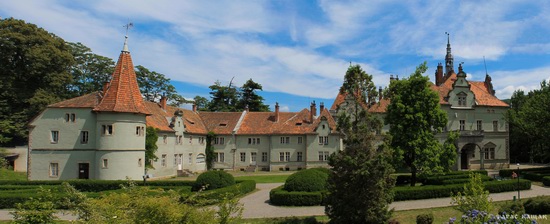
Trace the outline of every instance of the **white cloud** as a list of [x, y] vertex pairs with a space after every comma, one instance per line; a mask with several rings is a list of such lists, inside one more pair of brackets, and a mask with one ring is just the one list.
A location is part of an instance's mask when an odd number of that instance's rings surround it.
[[550, 80], [549, 73], [550, 75], [550, 67], [541, 67], [539, 68], [529, 69], [510, 71], [499, 71], [493, 72], [492, 78], [492, 82], [494, 86], [496, 93], [496, 97], [503, 99], [510, 98], [514, 91], [520, 89], [526, 92], [536, 89], [540, 89], [540, 83], [544, 80]]

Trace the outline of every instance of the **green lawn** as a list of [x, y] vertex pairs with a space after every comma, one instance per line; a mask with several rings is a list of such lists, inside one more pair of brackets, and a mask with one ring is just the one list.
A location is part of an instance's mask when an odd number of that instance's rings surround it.
[[27, 180], [27, 174], [24, 172], [15, 172], [11, 170], [0, 168], [0, 180]]
[[236, 175], [235, 180], [253, 180], [257, 182], [255, 183], [284, 183], [290, 174], [284, 174], [282, 175], [259, 175], [241, 176], [237, 176]]

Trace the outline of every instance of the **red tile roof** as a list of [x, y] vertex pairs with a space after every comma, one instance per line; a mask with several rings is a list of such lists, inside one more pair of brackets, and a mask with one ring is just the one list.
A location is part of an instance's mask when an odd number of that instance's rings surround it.
[[203, 122], [207, 130], [212, 131], [216, 134], [225, 135], [233, 134], [231, 133], [235, 128], [243, 112], [199, 112], [199, 115]]
[[299, 112], [279, 112], [279, 120], [275, 122], [275, 112], [247, 112], [237, 132], [238, 135], [260, 135], [275, 134], [282, 135], [309, 134], [314, 133], [323, 116], [327, 119], [329, 126], [332, 130], [336, 130], [336, 123], [326, 108], [321, 112], [320, 116], [314, 117], [313, 122], [309, 120], [311, 110], [305, 109]]
[[150, 102], [146, 101], [145, 104], [152, 115], [146, 117], [147, 126], [150, 126], [159, 129], [160, 131], [173, 132], [175, 131], [170, 126], [171, 120], [177, 110], [181, 110], [183, 113], [182, 117], [184, 121], [185, 129], [186, 133], [197, 134], [202, 134], [206, 135], [208, 132], [205, 127], [202, 121], [197, 113], [190, 110], [169, 106], [168, 105], [164, 111], [158, 103]]
[[[475, 81], [467, 81], [470, 85], [470, 89], [474, 94], [477, 106], [509, 107], [509, 105], [504, 102], [500, 100], [490, 93], [485, 84], [485, 82]], [[439, 86], [432, 84], [431, 89], [437, 92], [439, 96], [439, 101], [441, 105], [449, 105], [449, 102], [445, 100], [449, 93], [453, 89], [453, 85], [457, 78], [457, 76], [454, 72]], [[375, 113], [385, 113], [386, 109], [390, 102], [389, 99], [384, 98], [379, 102], [369, 107], [368, 111]], [[339, 105], [345, 101], [345, 95], [340, 93], [339, 93], [335, 100], [333, 106], [332, 104], [331, 110], [336, 109], [338, 105]]]
[[99, 104], [92, 111], [103, 112], [111, 112], [134, 113], [150, 115], [150, 113], [145, 105], [140, 92], [130, 53], [126, 51], [122, 51], [116, 65], [108, 88]]
[[54, 108], [93, 108], [98, 104], [101, 99], [100, 93], [98, 92], [94, 92], [89, 94], [88, 94], [74, 98], [63, 101], [53, 104], [52, 104], [47, 107]]

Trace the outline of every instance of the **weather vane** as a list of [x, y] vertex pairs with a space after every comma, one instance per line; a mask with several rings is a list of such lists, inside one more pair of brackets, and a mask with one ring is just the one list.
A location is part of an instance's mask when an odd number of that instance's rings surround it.
[[126, 36], [128, 36], [128, 33], [129, 29], [133, 27], [134, 26], [132, 22], [129, 22], [129, 19], [127, 24], [122, 27], [125, 27], [126, 29]]

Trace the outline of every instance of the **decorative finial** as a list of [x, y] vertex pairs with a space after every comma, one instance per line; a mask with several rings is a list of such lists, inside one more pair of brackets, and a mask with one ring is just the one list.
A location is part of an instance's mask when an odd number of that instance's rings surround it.
[[127, 46], [128, 33], [129, 29], [133, 27], [133, 23], [132, 23], [128, 21], [128, 23], [122, 27], [125, 27], [126, 29], [125, 41], [124, 43], [123, 50], [121, 51], [125, 52], [129, 52], [128, 45]]
[[450, 36], [449, 38], [450, 34], [447, 32], [444, 33], [448, 36], [448, 45], [450, 45]]

